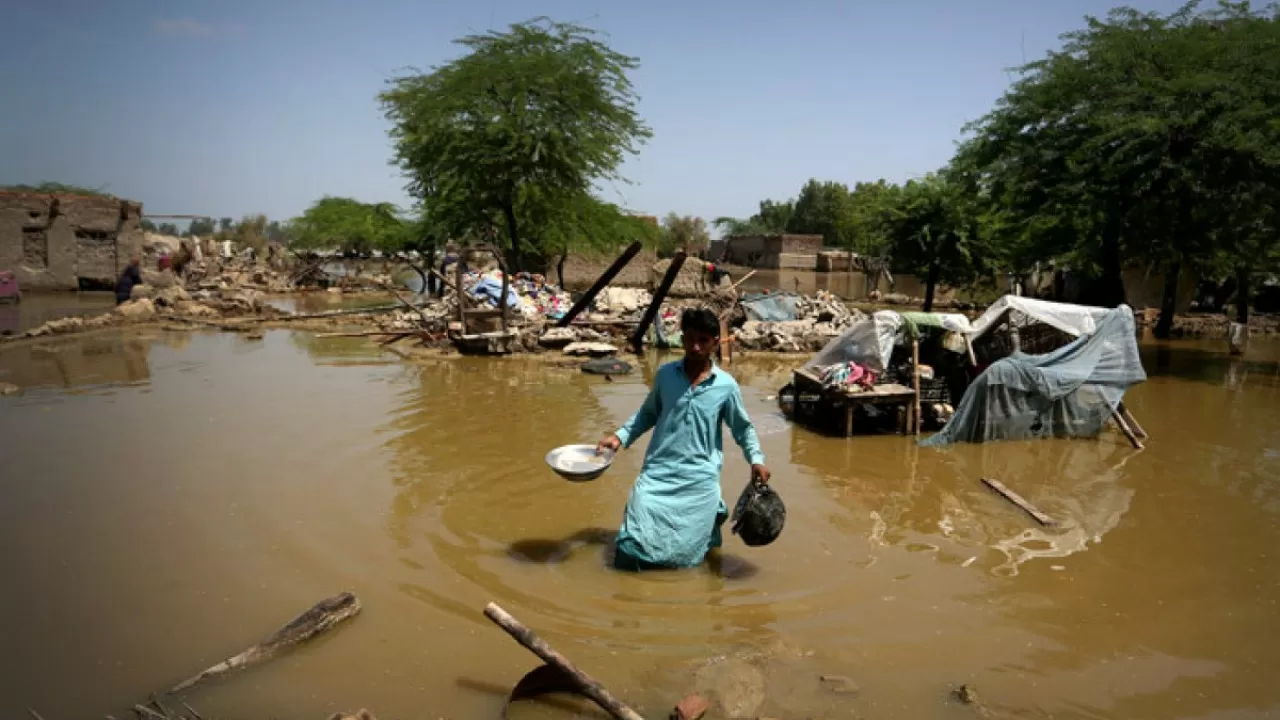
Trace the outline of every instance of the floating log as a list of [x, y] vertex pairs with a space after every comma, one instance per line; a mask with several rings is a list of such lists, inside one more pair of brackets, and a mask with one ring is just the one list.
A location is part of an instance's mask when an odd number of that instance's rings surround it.
[[557, 323], [557, 327], [566, 327], [586, 308], [590, 305], [598, 294], [642, 249], [642, 244], [638, 241], [633, 243], [603, 272], [586, 292]]
[[634, 352], [640, 355], [643, 351], [643, 343], [645, 334], [661, 307], [662, 303], [679, 273], [687, 257], [683, 251], [678, 251], [675, 255], [662, 280], [655, 292], [651, 302], [631, 338], [630, 343]]
[[617, 720], [642, 720], [641, 716], [632, 709], [614, 697], [597, 681], [577, 668], [565, 657], [553, 649], [532, 631], [494, 603], [489, 603], [484, 610], [485, 615], [522, 645], [572, 681], [580, 692], [594, 702]]
[[1047, 527], [1055, 527], [1057, 523], [1047, 515], [1036, 508], [1019, 495], [997, 480], [990, 478], [982, 478], [982, 482], [1027, 513], [1040, 524]]
[[243, 668], [272, 658], [284, 651], [326, 632], [360, 612], [361, 606], [355, 595], [345, 592], [320, 601], [261, 642], [236, 655], [213, 666], [173, 687], [168, 693], [180, 692], [208, 679], [224, 675]]

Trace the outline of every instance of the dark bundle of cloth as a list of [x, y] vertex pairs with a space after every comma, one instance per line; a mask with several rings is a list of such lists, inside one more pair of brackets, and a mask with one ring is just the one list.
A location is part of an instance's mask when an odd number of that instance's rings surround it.
[[786, 518], [786, 508], [779, 494], [770, 486], [753, 478], [739, 497], [734, 510], [732, 532], [740, 537], [746, 545], [753, 547], [769, 545], [781, 534]]

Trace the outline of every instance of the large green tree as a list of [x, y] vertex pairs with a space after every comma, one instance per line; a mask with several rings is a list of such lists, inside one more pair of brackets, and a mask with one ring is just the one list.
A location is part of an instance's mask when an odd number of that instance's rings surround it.
[[803, 186], [795, 203], [793, 212], [787, 224], [787, 231], [793, 233], [822, 235], [826, 247], [850, 248], [854, 246], [856, 233], [856, 219], [849, 189], [846, 185], [834, 181], [820, 182], [812, 178]]
[[899, 270], [913, 273], [925, 280], [924, 311], [931, 311], [937, 286], [941, 283], [957, 286], [972, 282], [989, 270], [985, 260], [990, 253], [985, 246], [981, 211], [977, 204], [975, 189], [949, 171], [905, 183], [896, 204], [889, 212], [885, 222], [890, 239], [894, 262]]
[[672, 211], [663, 219], [661, 229], [661, 242], [659, 248], [660, 254], [667, 256], [673, 254], [678, 250], [684, 250], [693, 254], [706, 249], [710, 243], [710, 236], [707, 224], [702, 218], [693, 216], [682, 216]]
[[[415, 225], [401, 217], [397, 208], [389, 203], [363, 203], [352, 198], [325, 197], [317, 201], [300, 216], [289, 223], [289, 234], [295, 247], [313, 249], [340, 249], [344, 251], [367, 252], [375, 249], [387, 251], [399, 250], [412, 242]], [[262, 217], [262, 225], [255, 233], [266, 239], [269, 226]]]
[[451, 236], [492, 235], [502, 241], [514, 270], [541, 264], [549, 253], [539, 227], [532, 219], [549, 216], [552, 210], [584, 202], [596, 182], [621, 181], [620, 166], [652, 133], [636, 112], [637, 98], [627, 74], [638, 66], [637, 59], [615, 52], [586, 27], [540, 19], [512, 25], [507, 31], [465, 36], [457, 41], [466, 54], [429, 72], [416, 72], [392, 79], [379, 98], [391, 126], [396, 161], [409, 179], [408, 190], [425, 204]]
[[724, 216], [716, 218], [713, 223], [724, 236], [745, 235], [768, 235], [786, 233], [795, 211], [795, 200], [782, 201], [764, 200], [759, 203], [758, 212], [747, 218], [736, 218]]
[[[1121, 273], [1127, 263], [1141, 263], [1163, 270], [1166, 280], [1157, 335], [1166, 336], [1171, 328], [1181, 270], [1190, 266], [1204, 267], [1228, 239], [1257, 226], [1262, 210], [1273, 206], [1280, 131], [1280, 70], [1275, 13], [1257, 13], [1246, 3], [1221, 3], [1206, 13], [1194, 1], [1166, 16], [1119, 7], [1104, 20], [1089, 17], [1085, 29], [1065, 35], [1063, 49], [1025, 67], [1021, 76], [988, 116], [977, 123], [960, 156], [983, 176], [977, 185], [998, 204], [999, 236], [1009, 258], [1057, 257], [1097, 278], [1093, 300], [1110, 306], [1125, 301]], [[1242, 205], [1228, 200], [1242, 194], [1260, 196]], [[1241, 230], [1224, 234], [1224, 226]]]

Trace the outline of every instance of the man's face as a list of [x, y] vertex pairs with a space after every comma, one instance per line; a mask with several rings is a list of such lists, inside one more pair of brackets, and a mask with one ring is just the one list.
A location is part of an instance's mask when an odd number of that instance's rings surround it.
[[718, 336], [697, 330], [684, 330], [682, 334], [682, 344], [687, 355], [700, 359], [708, 358], [714, 353], [719, 340]]

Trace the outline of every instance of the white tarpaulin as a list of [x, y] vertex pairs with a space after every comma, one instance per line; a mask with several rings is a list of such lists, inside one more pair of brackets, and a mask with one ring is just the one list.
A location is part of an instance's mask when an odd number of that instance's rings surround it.
[[[1108, 314], [1109, 310], [1102, 308], [1055, 302], [1011, 295], [1006, 295], [987, 309], [982, 316], [972, 323], [969, 332], [972, 337], [979, 337], [998, 323], [1007, 312], [1017, 312], [1027, 319], [1046, 324], [1076, 337], [1096, 332], [1098, 321]], [[1026, 324], [1022, 320], [1015, 317], [1019, 324]]]
[[[882, 310], [854, 323], [842, 334], [832, 340], [802, 367], [811, 370], [852, 361], [882, 374], [888, 366], [897, 336], [904, 323], [904, 315], [890, 310]], [[946, 330], [959, 333], [971, 332], [969, 321], [964, 315], [950, 313], [906, 313], [906, 317], [920, 325], [941, 327]]]

